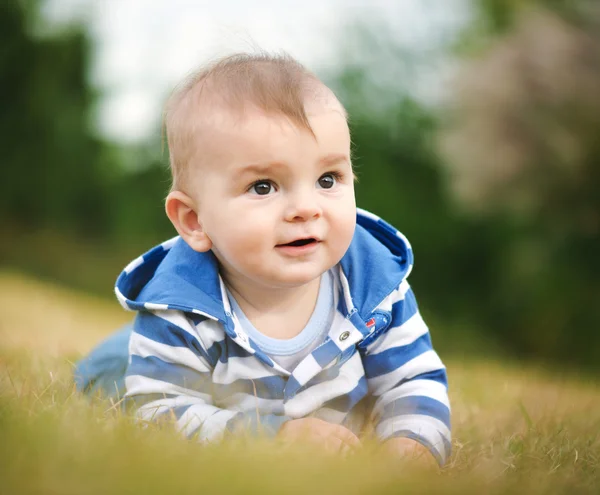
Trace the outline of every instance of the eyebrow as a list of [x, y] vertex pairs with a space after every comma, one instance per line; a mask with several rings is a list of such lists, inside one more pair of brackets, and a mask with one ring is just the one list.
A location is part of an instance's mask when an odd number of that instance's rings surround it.
[[322, 158], [318, 161], [323, 165], [331, 165], [336, 164], [342, 162], [349, 162], [349, 158], [347, 154], [341, 153], [333, 153]]
[[238, 177], [243, 176], [248, 174], [263, 175], [267, 175], [274, 170], [279, 168], [283, 168], [286, 166], [282, 163], [278, 162], [272, 162], [274, 163], [258, 164], [250, 164], [243, 167], [235, 171], [235, 172]]
[[[259, 175], [271, 172], [275, 169], [287, 167], [283, 162], [273, 162], [272, 163], [258, 164], [249, 164], [236, 171], [237, 175], [252, 173], [258, 174]], [[327, 155], [321, 158], [318, 163], [324, 166], [330, 166], [342, 162], [349, 162], [349, 157], [343, 153], [332, 153], [334, 154]]]

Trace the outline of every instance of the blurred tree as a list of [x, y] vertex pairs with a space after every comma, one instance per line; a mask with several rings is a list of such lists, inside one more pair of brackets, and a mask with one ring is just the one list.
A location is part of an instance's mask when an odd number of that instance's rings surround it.
[[88, 111], [94, 99], [85, 79], [88, 41], [82, 30], [74, 30], [59, 36], [41, 37], [35, 35], [32, 24], [37, 15], [38, 1], [5, 0], [0, 8], [0, 43], [2, 50], [0, 60], [0, 91], [3, 96], [2, 109], [0, 116], [0, 147], [3, 151], [3, 179], [0, 183], [0, 218], [2, 222], [11, 224], [19, 230], [51, 225], [55, 227], [70, 228], [91, 235], [107, 233], [108, 227], [99, 162], [101, 143], [92, 137], [88, 128]]
[[496, 37], [512, 30], [522, 16], [533, 9], [540, 8], [553, 12], [563, 19], [581, 24], [597, 15], [598, 6], [596, 0], [470, 0], [473, 13], [473, 21], [464, 30], [461, 36], [459, 46], [468, 50], [477, 49], [487, 46]]
[[140, 163], [140, 167], [133, 170], [124, 170], [114, 181], [111, 187], [113, 199], [109, 207], [111, 212], [111, 224], [114, 237], [125, 243], [133, 243], [140, 244], [142, 240], [147, 248], [168, 238], [174, 236], [176, 232], [165, 213], [164, 200], [171, 186], [171, 176], [169, 167], [161, 160], [160, 151], [151, 146], [142, 145], [128, 150], [136, 155], [136, 160]]
[[[91, 44], [83, 26], [75, 25], [57, 30], [50, 28], [40, 15], [39, 0], [6, 0], [0, 4], [0, 89], [3, 98], [0, 116], [0, 147], [4, 153], [0, 188], [0, 261], [34, 273], [108, 295], [120, 268], [141, 250], [174, 234], [164, 214], [162, 200], [168, 188], [168, 173], [156, 157], [160, 154], [145, 146], [127, 149], [104, 142], [95, 135], [90, 117], [98, 96], [87, 80]], [[134, 170], [126, 165], [139, 164]]]
[[[600, 311], [597, 302], [600, 298], [600, 260], [600, 143], [600, 9], [592, 10], [587, 2], [550, 2], [555, 12], [535, 10], [522, 12], [509, 2], [479, 2], [488, 5], [487, 17], [499, 16], [490, 26], [507, 28], [505, 32], [465, 65], [458, 76], [452, 116], [442, 141], [451, 172], [454, 190], [471, 211], [484, 215], [502, 215], [511, 221], [511, 228], [503, 242], [502, 264], [493, 285], [489, 328], [512, 344], [515, 350], [524, 354], [598, 366]], [[567, 17], [561, 17], [556, 12], [569, 12]]]

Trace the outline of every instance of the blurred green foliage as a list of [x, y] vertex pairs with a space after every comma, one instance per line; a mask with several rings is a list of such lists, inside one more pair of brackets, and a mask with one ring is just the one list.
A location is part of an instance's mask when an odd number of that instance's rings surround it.
[[99, 178], [100, 144], [87, 133], [87, 113], [92, 97], [85, 82], [86, 56], [89, 50], [87, 39], [82, 32], [74, 32], [64, 37], [37, 39], [30, 34], [22, 2], [10, 0], [3, 3], [0, 19], [2, 55], [0, 59], [0, 86], [3, 97], [0, 119], [0, 145], [3, 157], [3, 176], [0, 185], [0, 215], [2, 220], [35, 227], [51, 224], [59, 228], [71, 226], [77, 230], [85, 230], [93, 225], [104, 233], [108, 228], [107, 218], [96, 205], [105, 200]]
[[471, 6], [474, 13], [473, 22], [462, 32], [461, 44], [464, 48], [471, 49], [479, 47], [512, 30], [522, 15], [534, 9], [543, 9], [556, 13], [562, 18], [578, 23], [585, 23], [590, 15], [598, 14], [593, 12], [595, 0], [471, 0]]
[[[600, 281], [600, 258], [600, 144], [600, 3], [583, 0], [565, 1], [495, 2], [476, 2], [490, 27], [488, 35], [464, 62], [453, 90], [453, 107], [443, 124], [444, 165], [451, 173], [450, 186], [472, 216], [477, 214], [491, 226], [502, 217], [506, 227], [498, 256], [488, 261], [501, 267], [493, 277], [490, 295], [494, 298], [484, 319], [487, 329], [525, 355], [538, 355], [564, 362], [576, 362], [598, 367], [600, 348]], [[500, 6], [509, 13], [507, 25], [493, 27], [491, 22]]]
[[[575, 85], [564, 91], [542, 91], [530, 82], [538, 75], [535, 62], [519, 73], [529, 76], [510, 80], [510, 72], [487, 70], [496, 50], [510, 45], [525, 10], [523, 1], [473, 0], [474, 19], [464, 32], [461, 43], [476, 49], [459, 52], [480, 57], [465, 77], [475, 79], [490, 74], [462, 99], [458, 91], [454, 113], [416, 101], [400, 78], [412, 79], [411, 64], [390, 39], [387, 47], [375, 46], [368, 27], [354, 33], [353, 53], [339, 69], [325, 77], [346, 106], [351, 117], [358, 204], [395, 224], [410, 240], [417, 256], [412, 278], [422, 309], [435, 328], [434, 337], [447, 350], [498, 347], [513, 355], [597, 368], [600, 348], [599, 176], [598, 124], [592, 95]], [[89, 119], [97, 97], [87, 80], [90, 43], [84, 29], [75, 28], [53, 35], [39, 36], [30, 25], [37, 16], [37, 3], [6, 0], [0, 10], [0, 89], [3, 99], [0, 120], [0, 145], [4, 155], [0, 188], [0, 262], [107, 295], [122, 266], [142, 251], [175, 234], [164, 214], [162, 200], [170, 186], [166, 160], [151, 145], [123, 150], [94, 136]], [[526, 2], [550, 6], [570, 23], [566, 32], [578, 32], [596, 48], [600, 45], [588, 32], [588, 2], [565, 2]], [[600, 71], [593, 47], [579, 52], [580, 66], [592, 84]], [[527, 160], [513, 163], [498, 153], [517, 142], [533, 143], [525, 154]], [[478, 202], [464, 201], [454, 186], [467, 163], [466, 173]], [[564, 141], [578, 152], [564, 157], [577, 173], [562, 172], [562, 162], [548, 159], [563, 154], [551, 144]], [[526, 86], [527, 105], [489, 97]], [[459, 153], [439, 146], [440, 134], [460, 137]], [[525, 25], [526, 32], [544, 46], [546, 31]], [[578, 132], [564, 135], [553, 131], [566, 126]], [[133, 157], [147, 167], [129, 167]], [[477, 174], [488, 169], [494, 172], [489, 179]], [[493, 109], [513, 108], [513, 113]], [[379, 63], [380, 77], [373, 77]]]

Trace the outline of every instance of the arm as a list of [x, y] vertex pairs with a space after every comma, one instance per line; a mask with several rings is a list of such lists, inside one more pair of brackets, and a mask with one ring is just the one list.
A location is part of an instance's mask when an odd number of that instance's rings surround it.
[[[392, 320], [388, 328], [367, 347], [363, 360], [370, 392], [376, 400], [372, 412], [376, 435], [389, 447], [401, 453], [414, 446], [407, 439], [417, 442], [427, 449], [442, 466], [450, 454], [451, 443], [450, 420], [450, 408], [447, 393], [447, 378], [444, 366], [432, 347], [428, 329], [419, 313], [414, 294], [405, 280], [390, 298]], [[402, 441], [390, 440], [401, 437]]]
[[201, 442], [219, 440], [227, 432], [237, 431], [242, 428], [274, 434], [288, 418], [272, 415], [257, 416], [256, 410], [249, 413], [224, 409], [215, 406], [212, 397], [212, 373], [219, 356], [219, 343], [224, 337], [224, 332], [214, 331], [203, 339], [192, 322], [182, 312], [166, 310], [138, 313], [129, 345], [129, 363], [125, 380], [127, 392], [125, 397], [137, 405], [137, 418], [145, 421], [162, 420], [172, 420], [178, 429], [188, 437], [196, 436]]

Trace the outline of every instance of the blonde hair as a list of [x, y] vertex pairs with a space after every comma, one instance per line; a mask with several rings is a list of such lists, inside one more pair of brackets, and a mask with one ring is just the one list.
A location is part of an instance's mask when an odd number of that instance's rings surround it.
[[295, 125], [313, 134], [305, 109], [305, 103], [308, 97], [317, 95], [325, 89], [328, 93], [332, 94], [318, 78], [290, 56], [261, 53], [259, 54], [235, 54], [218, 60], [194, 73], [177, 88], [167, 102], [164, 119], [168, 144], [172, 177], [172, 190], [181, 189], [186, 180], [189, 164], [196, 156], [199, 141], [207, 119], [202, 117], [203, 110], [210, 116], [210, 109], [221, 108], [243, 115], [245, 108], [254, 107], [268, 114], [285, 116]]

